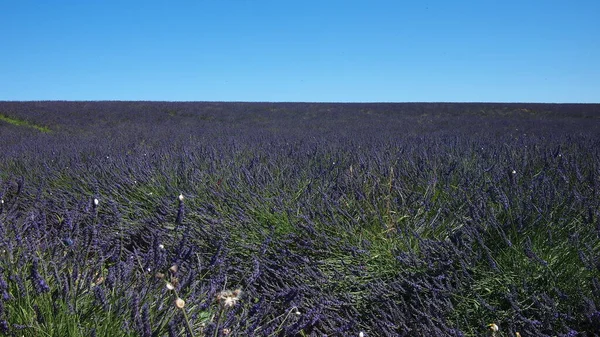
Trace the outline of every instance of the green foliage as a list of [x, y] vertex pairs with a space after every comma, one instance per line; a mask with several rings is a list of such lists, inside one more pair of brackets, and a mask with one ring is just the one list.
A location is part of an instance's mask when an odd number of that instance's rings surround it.
[[3, 114], [0, 114], [0, 121], [2, 121], [13, 125], [20, 126], [29, 127], [44, 133], [48, 133], [52, 132], [52, 130], [46, 126], [40, 125], [24, 120], [16, 118], [11, 117]]

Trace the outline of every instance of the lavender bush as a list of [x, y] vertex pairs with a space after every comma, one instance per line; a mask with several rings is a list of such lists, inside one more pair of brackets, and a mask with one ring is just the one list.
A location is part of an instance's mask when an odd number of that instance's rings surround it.
[[0, 335], [17, 336], [517, 336], [600, 336], [600, 105], [488, 104], [363, 104], [99, 102], [0, 102], [0, 176]]

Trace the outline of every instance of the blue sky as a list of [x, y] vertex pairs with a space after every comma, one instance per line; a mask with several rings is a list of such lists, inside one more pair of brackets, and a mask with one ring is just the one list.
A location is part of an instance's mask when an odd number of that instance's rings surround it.
[[383, 102], [600, 102], [600, 0], [417, 1], [287, 0], [109, 1], [80, 0], [62, 1], [0, 0], [0, 100], [117, 100]]

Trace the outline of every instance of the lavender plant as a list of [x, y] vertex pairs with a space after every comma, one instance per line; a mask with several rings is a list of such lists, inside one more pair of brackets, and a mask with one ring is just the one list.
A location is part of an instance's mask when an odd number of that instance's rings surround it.
[[0, 102], [1, 115], [49, 129], [51, 133], [0, 121], [0, 335], [103, 336], [485, 336], [597, 336], [600, 329], [600, 229], [599, 225], [600, 111], [597, 105], [485, 104], [331, 104], [104, 102]]

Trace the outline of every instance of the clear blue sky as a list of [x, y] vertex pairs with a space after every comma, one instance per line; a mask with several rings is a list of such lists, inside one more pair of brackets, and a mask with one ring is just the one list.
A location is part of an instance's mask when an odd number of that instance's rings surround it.
[[0, 0], [0, 100], [123, 100], [377, 102], [445, 101], [512, 102], [600, 102], [600, 0], [566, 0], [381, 1], [323, 0], [208, 0], [186, 1]]

